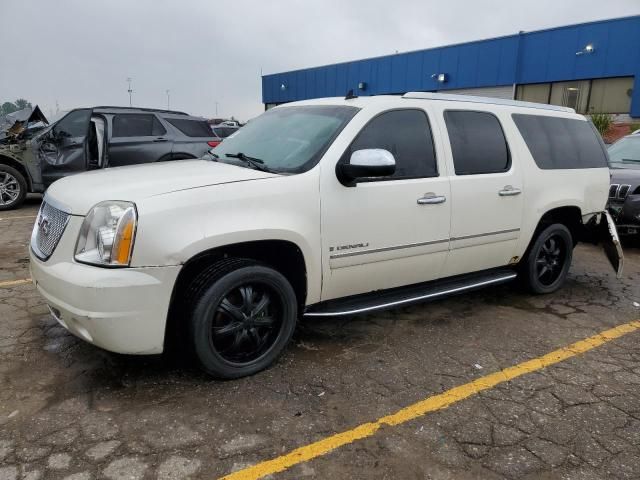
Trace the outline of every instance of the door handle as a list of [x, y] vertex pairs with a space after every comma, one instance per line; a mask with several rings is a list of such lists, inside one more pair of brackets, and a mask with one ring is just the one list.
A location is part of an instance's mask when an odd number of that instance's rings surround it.
[[521, 193], [521, 189], [515, 188], [511, 185], [507, 185], [501, 190], [497, 193], [501, 196], [513, 196], [518, 195]]
[[155, 139], [154, 138], [153, 142], [165, 142], [169, 141], [165, 138], [159, 137]]
[[440, 204], [446, 201], [446, 196], [439, 196], [432, 192], [428, 192], [422, 197], [417, 199], [417, 204], [419, 205]]

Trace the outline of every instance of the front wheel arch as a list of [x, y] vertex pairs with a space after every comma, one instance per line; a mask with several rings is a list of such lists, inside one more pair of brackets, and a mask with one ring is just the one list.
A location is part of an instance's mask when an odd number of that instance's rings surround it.
[[268, 266], [283, 274], [293, 288], [297, 299], [299, 312], [303, 312], [307, 297], [307, 277], [308, 267], [302, 249], [295, 243], [285, 240], [255, 240], [221, 246], [203, 251], [195, 255], [185, 262], [175, 282], [170, 302], [165, 331], [165, 350], [169, 352], [178, 351], [185, 340], [185, 326], [188, 320], [186, 315], [187, 307], [186, 297], [190, 283], [203, 271], [207, 269], [214, 263], [225, 258], [240, 258], [249, 259]]

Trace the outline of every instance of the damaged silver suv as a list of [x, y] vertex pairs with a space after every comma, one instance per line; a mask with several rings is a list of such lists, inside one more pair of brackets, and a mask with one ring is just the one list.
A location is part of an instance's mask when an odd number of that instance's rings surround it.
[[19, 129], [19, 134], [5, 136], [0, 143], [0, 210], [14, 209], [21, 205], [28, 193], [43, 193], [54, 181], [69, 175], [102, 168], [161, 161], [199, 158], [217, 143], [205, 118], [194, 117], [182, 112], [141, 108], [107, 107], [103, 106], [73, 110], [51, 126], [30, 135], [28, 128]]

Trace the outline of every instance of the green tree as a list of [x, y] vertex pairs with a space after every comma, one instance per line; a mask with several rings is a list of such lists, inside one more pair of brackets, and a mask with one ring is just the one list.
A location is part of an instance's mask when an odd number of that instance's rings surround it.
[[18, 98], [14, 103], [18, 110], [20, 110], [28, 107], [31, 108], [32, 106], [32, 104], [25, 99], [23, 98]]
[[0, 112], [3, 116], [4, 115], [17, 111], [18, 109], [15, 104], [14, 104], [10, 102], [4, 102], [0, 108]]

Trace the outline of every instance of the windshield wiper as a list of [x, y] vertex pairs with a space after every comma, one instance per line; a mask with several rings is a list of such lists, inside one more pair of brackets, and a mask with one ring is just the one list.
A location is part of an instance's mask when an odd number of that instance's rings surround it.
[[238, 159], [246, 163], [256, 170], [272, 173], [277, 173], [264, 165], [264, 161], [258, 158], [248, 156], [241, 152], [234, 154], [226, 153], [225, 155], [226, 157]]

